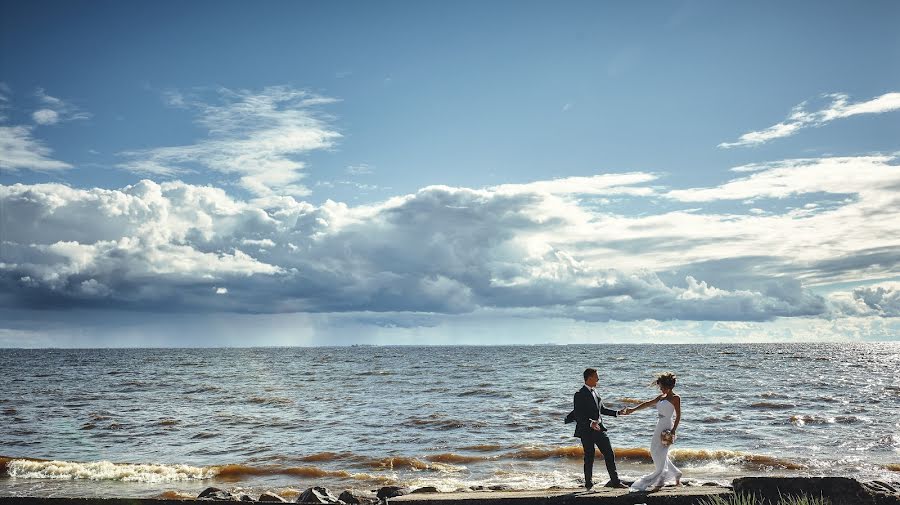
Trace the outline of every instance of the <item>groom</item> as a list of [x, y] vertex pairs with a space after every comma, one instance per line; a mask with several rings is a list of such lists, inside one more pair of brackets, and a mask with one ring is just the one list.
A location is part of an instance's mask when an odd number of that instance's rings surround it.
[[571, 415], [576, 422], [576, 428], [574, 436], [581, 439], [584, 450], [584, 466], [585, 486], [588, 491], [593, 487], [592, 472], [595, 455], [594, 445], [601, 450], [610, 479], [605, 487], [624, 488], [628, 487], [621, 483], [616, 470], [615, 455], [608, 437], [600, 415], [604, 415], [617, 417], [619, 412], [604, 407], [598, 393], [595, 389], [599, 379], [597, 370], [589, 368], [584, 371], [584, 386], [574, 396], [574, 409]]

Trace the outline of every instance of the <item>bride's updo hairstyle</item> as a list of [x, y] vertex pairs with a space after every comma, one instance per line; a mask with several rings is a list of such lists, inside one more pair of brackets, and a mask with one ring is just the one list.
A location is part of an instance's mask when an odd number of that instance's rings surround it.
[[655, 380], [651, 385], [658, 385], [664, 387], [668, 389], [674, 389], [676, 382], [676, 374], [669, 372], [664, 372], [666, 373], [659, 374]]

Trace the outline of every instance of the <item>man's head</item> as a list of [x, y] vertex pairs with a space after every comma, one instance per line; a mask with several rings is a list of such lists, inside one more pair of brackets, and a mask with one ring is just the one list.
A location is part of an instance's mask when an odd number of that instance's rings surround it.
[[595, 387], [599, 379], [598, 374], [596, 369], [591, 368], [587, 368], [583, 373], [584, 379], [585, 384], [589, 387]]

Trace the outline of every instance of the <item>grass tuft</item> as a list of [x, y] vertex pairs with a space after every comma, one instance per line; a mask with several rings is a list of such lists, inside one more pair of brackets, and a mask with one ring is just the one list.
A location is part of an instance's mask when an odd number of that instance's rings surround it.
[[[765, 505], [765, 502], [752, 495], [744, 494], [735, 494], [727, 497], [716, 496], [702, 499], [699, 503], [701, 505]], [[777, 505], [832, 505], [830, 500], [824, 497], [812, 497], [804, 495], [802, 496], [780, 496], [779, 500]]]

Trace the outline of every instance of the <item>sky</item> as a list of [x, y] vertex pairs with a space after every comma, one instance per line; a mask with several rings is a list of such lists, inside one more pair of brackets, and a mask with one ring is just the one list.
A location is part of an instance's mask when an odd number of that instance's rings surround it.
[[471, 2], [239, 2], [233, 1], [75, 2], [39, 1], [0, 3], [0, 347], [119, 347], [394, 344], [469, 344], [900, 341], [900, 42], [898, 2]]

